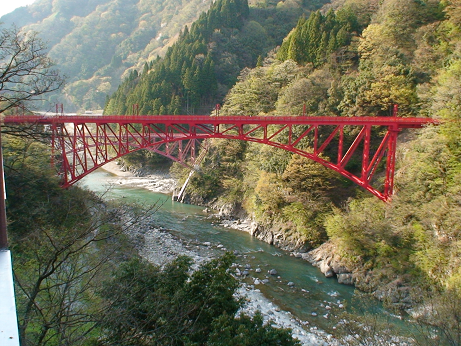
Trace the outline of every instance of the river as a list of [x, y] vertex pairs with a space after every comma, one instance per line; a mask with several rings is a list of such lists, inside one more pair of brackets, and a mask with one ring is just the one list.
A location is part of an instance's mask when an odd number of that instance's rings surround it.
[[[352, 286], [338, 284], [336, 278], [327, 278], [315, 267], [303, 260], [252, 237], [248, 233], [225, 227], [204, 211], [202, 207], [173, 202], [170, 196], [150, 191], [142, 188], [130, 187], [120, 184], [112, 184], [109, 192], [105, 195], [105, 199], [122, 199], [128, 202], [135, 202], [144, 204], [163, 203], [162, 207], [153, 216], [155, 225], [168, 230], [182, 239], [206, 246], [216, 252], [227, 250], [239, 254], [237, 260], [242, 273], [247, 266], [249, 275], [243, 280], [250, 289], [254, 287], [253, 293], [261, 294], [274, 305], [264, 306], [281, 313], [288, 312], [288, 320], [294, 322], [297, 329], [303, 328], [301, 334], [317, 333], [321, 331], [334, 335], [337, 321], [331, 318], [331, 312], [347, 308], [356, 304], [356, 292]], [[113, 175], [103, 170], [97, 170], [83, 179], [79, 184], [99, 193], [105, 192], [108, 184], [116, 180]], [[367, 303], [367, 310], [372, 309], [383, 315], [388, 315], [398, 325], [402, 324], [400, 320], [382, 308], [380, 304], [372, 301], [372, 307]], [[306, 345], [332, 345], [333, 341], [325, 343], [310, 335], [302, 343]], [[273, 269], [277, 270], [277, 275], [271, 275], [267, 272]], [[257, 302], [256, 307], [264, 308], [261, 302]], [[266, 279], [267, 283], [261, 283]]]

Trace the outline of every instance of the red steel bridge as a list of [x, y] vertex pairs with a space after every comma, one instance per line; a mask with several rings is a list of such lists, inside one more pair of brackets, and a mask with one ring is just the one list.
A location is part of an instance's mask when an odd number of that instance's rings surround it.
[[50, 133], [50, 143], [53, 149], [54, 163], [59, 169], [64, 187], [68, 187], [96, 169], [113, 160], [140, 149], [149, 149], [186, 165], [194, 166], [197, 154], [204, 140], [212, 138], [233, 139], [260, 143], [283, 149], [311, 159], [339, 173], [370, 192], [385, 202], [391, 199], [393, 192], [397, 137], [398, 133], [404, 128], [419, 128], [436, 122], [431, 118], [369, 117], [250, 116], [91, 116], [67, 116], [63, 115], [49, 116], [23, 116], [6, 116], [3, 121], [6, 126], [17, 124], [28, 124], [42, 126], [44, 131]]

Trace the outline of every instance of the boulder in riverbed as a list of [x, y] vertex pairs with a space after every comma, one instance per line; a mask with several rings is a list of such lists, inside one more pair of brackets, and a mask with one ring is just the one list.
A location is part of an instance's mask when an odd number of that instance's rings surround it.
[[341, 274], [337, 274], [338, 283], [342, 284], [353, 285], [354, 283], [354, 281], [353, 274], [349, 273], [343, 273]]

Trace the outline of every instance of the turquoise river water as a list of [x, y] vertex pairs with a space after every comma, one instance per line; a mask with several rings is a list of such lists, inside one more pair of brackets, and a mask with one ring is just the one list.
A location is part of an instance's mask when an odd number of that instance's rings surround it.
[[[261, 267], [261, 273], [251, 272], [251, 276], [261, 279], [268, 277], [270, 283], [256, 286], [268, 299], [279, 306], [282, 310], [289, 311], [302, 321], [309, 321], [310, 326], [316, 326], [320, 329], [334, 334], [333, 328], [335, 323], [330, 317], [331, 311], [327, 310], [327, 306], [337, 306], [341, 304], [349, 308], [357, 303], [357, 293], [352, 286], [338, 284], [336, 278], [325, 278], [319, 270], [303, 260], [252, 237], [248, 233], [224, 227], [210, 220], [209, 215], [204, 212], [202, 207], [173, 202], [170, 196], [152, 192], [142, 188], [137, 188], [114, 185], [104, 197], [108, 199], [116, 199], [123, 198], [126, 202], [135, 201], [139, 203], [152, 204], [160, 201], [164, 205], [154, 215], [154, 224], [172, 231], [184, 239], [188, 239], [204, 243], [221, 244], [230, 251], [237, 251], [241, 254], [246, 254], [245, 259], [241, 255], [238, 259], [243, 265], [249, 263], [252, 268]], [[85, 177], [80, 184], [96, 192], [103, 192], [107, 190], [106, 180], [112, 175], [104, 170], [98, 170]], [[370, 300], [366, 305], [368, 309], [390, 317], [398, 327], [406, 329], [401, 319], [395, 318], [378, 303]], [[268, 275], [269, 269], [276, 269], [280, 278]], [[294, 282], [294, 287], [287, 286], [288, 282]], [[250, 284], [254, 281], [248, 279]]]

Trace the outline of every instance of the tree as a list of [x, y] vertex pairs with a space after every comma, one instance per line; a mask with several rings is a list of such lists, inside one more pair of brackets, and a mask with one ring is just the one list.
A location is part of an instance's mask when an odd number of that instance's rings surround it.
[[47, 48], [45, 44], [38, 36], [38, 32], [24, 32], [14, 26], [10, 28], [2, 28], [0, 31], [0, 114], [17, 106], [24, 107], [24, 102], [37, 101], [42, 100], [42, 95], [58, 90], [63, 84], [63, 79], [53, 67], [53, 62], [47, 55]]
[[119, 256], [129, 256], [132, 246], [128, 246], [124, 230], [150, 214], [123, 206], [112, 206], [102, 202], [96, 195], [78, 188], [61, 189], [58, 184], [58, 179], [47, 166], [50, 153], [44, 145], [29, 138], [24, 139], [16, 136], [5, 136], [4, 146], [5, 158], [5, 171], [8, 194], [8, 224], [14, 263], [14, 273], [21, 344], [38, 346], [51, 345], [80, 345], [90, 338], [97, 321], [95, 317], [100, 305], [96, 301], [94, 293], [98, 284], [115, 263], [120, 260]]
[[268, 346], [273, 345], [301, 345], [298, 341], [293, 339], [290, 335], [289, 330], [285, 329], [278, 329], [263, 323], [263, 317], [258, 311], [252, 318], [243, 314], [236, 318], [229, 318], [225, 315], [220, 316], [213, 324], [213, 333], [209, 336], [208, 346], [243, 346], [264, 345]]
[[283, 42], [277, 56], [281, 60], [291, 59], [301, 64], [312, 63], [317, 67], [322, 65], [328, 60], [328, 56], [340, 47], [349, 45], [353, 35], [356, 35], [359, 30], [358, 21], [353, 11], [349, 9], [342, 9], [336, 14], [331, 10], [324, 16], [319, 11], [311, 13], [308, 19], [301, 18], [296, 26]]
[[424, 297], [424, 306], [417, 310], [414, 316], [417, 323], [416, 345], [428, 345], [432, 346], [439, 345], [461, 345], [461, 290], [457, 287], [445, 291], [441, 293], [434, 293], [432, 296]]
[[162, 268], [155, 266], [140, 258], [134, 258], [126, 262], [115, 271], [113, 278], [106, 282], [100, 292], [107, 306], [102, 317], [102, 324], [104, 335], [100, 340], [99, 345], [261, 345], [300, 345], [297, 341], [292, 339], [289, 329], [278, 329], [264, 323], [262, 316], [258, 313], [252, 318], [242, 314], [238, 317], [234, 317], [243, 302], [233, 296], [238, 284], [229, 268], [234, 258], [228, 252], [223, 257], [209, 261], [190, 274], [192, 260], [186, 256], [179, 257]]

